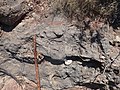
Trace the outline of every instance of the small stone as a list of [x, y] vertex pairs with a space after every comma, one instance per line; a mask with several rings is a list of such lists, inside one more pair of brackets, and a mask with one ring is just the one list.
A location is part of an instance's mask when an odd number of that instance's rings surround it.
[[105, 56], [100, 56], [100, 59], [104, 60], [105, 58]]
[[82, 62], [76, 62], [80, 65], [82, 65]]
[[65, 60], [65, 65], [70, 65], [72, 62], [72, 60]]
[[118, 36], [115, 37], [117, 38], [113, 41], [120, 42], [120, 37]]
[[29, 6], [31, 6], [30, 2], [28, 5]]
[[42, 12], [45, 8], [43, 7], [41, 7]]

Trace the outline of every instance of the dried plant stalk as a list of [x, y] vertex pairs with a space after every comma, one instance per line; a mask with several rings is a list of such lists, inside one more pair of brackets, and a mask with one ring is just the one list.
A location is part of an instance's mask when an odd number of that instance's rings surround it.
[[38, 90], [41, 90], [40, 85], [39, 70], [38, 62], [37, 59], [37, 55], [36, 42], [36, 36], [35, 34], [33, 39], [34, 49], [34, 55], [35, 67], [36, 74], [37, 86]]

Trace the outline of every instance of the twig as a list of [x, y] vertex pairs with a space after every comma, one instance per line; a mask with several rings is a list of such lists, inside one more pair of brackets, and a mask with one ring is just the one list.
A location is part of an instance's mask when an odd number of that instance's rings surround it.
[[39, 70], [37, 58], [37, 54], [36, 45], [36, 36], [35, 34], [33, 39], [34, 49], [34, 57], [35, 65], [36, 77], [38, 90], [41, 90], [40, 85]]
[[106, 64], [104, 69], [103, 72], [95, 76], [93, 81], [91, 82], [94, 82], [97, 78], [99, 75], [104, 74], [107, 68], [110, 67], [111, 67], [111, 66], [119, 56], [120, 55], [120, 51], [119, 53], [113, 60], [110, 56], [108, 60], [108, 58], [106, 55], [108, 61], [110, 58], [111, 62], [109, 62]]

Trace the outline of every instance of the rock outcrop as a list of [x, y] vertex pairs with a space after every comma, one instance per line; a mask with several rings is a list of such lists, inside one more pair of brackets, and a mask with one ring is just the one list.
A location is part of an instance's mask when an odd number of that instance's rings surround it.
[[29, 10], [28, 4], [26, 0], [0, 0], [0, 23], [2, 23], [10, 26], [15, 24], [16, 25], [19, 21], [20, 19], [21, 21], [21, 17], [22, 19]]
[[[82, 90], [78, 88], [84, 87], [82, 88], [85, 88], [83, 90], [87, 88], [91, 90], [91, 89], [98, 90], [119, 90], [120, 88], [120, 53], [119, 46], [113, 46], [110, 41], [114, 41], [116, 37], [115, 38], [116, 33], [110, 28], [109, 29], [107, 25], [105, 25], [101, 28], [99, 28], [95, 30], [85, 30], [82, 28], [78, 28], [74, 26], [70, 26], [65, 19], [60, 16], [56, 16], [53, 21], [51, 17], [46, 18], [43, 22], [36, 22], [36, 19], [32, 18], [27, 19], [22, 21], [14, 30], [8, 33], [4, 32], [0, 39], [0, 67], [4, 69], [13, 75], [17, 75], [17, 76], [21, 75], [24, 76], [30, 80], [36, 82], [35, 75], [34, 65], [33, 46], [33, 37], [35, 33], [37, 36], [37, 46], [38, 56], [39, 58], [39, 53], [41, 53], [43, 57], [43, 62], [39, 62], [40, 77], [41, 81], [41, 86], [43, 90], [74, 90], [75, 86], [77, 86], [78, 90]], [[72, 64], [67, 65], [64, 64], [66, 60], [72, 60]], [[1, 74], [7, 75], [6, 74], [1, 72]]]

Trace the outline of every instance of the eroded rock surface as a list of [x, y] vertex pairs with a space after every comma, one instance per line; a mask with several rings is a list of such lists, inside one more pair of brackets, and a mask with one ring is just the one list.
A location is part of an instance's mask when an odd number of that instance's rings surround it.
[[17, 77], [18, 80], [23, 82], [19, 85], [14, 79], [13, 79], [7, 76], [8, 77], [3, 77], [1, 78], [1, 82], [0, 83], [2, 87], [0, 87], [1, 90], [35, 90], [37, 86], [36, 85], [36, 84], [29, 80], [25, 77]]
[[[37, 46], [38, 56], [41, 52], [44, 58], [42, 63], [39, 58], [39, 68], [40, 74], [41, 86], [43, 90], [83, 90], [80, 88], [91, 90], [119, 90], [120, 88], [120, 47], [111, 45], [110, 42], [115, 39], [115, 32], [111, 28], [109, 29], [107, 25], [105, 25], [101, 28], [99, 28], [95, 30], [91, 30], [87, 29], [85, 30], [82, 28], [78, 28], [74, 26], [69, 25], [69, 23], [61, 16], [57, 16], [53, 18], [49, 17], [45, 19], [41, 22], [37, 22], [36, 19], [32, 18], [26, 19], [21, 22], [13, 31], [9, 32], [4, 32], [2, 36], [0, 38], [0, 67], [3, 68], [13, 75], [17, 76], [21, 75], [24, 76], [30, 80], [36, 82], [35, 75], [34, 59], [33, 52], [33, 37], [35, 33], [37, 37]], [[64, 62], [66, 60], [72, 60], [73, 62], [69, 65], [65, 65]], [[4, 74], [3, 78], [6, 74], [2, 72], [1, 71], [0, 75]], [[77, 86], [79, 87], [74, 87]]]
[[19, 22], [18, 21], [22, 18], [24, 17], [22, 16], [26, 16], [25, 15], [29, 10], [28, 4], [26, 0], [0, 0], [0, 22], [6, 24], [6, 25], [10, 25], [10, 26], [15, 24]]

